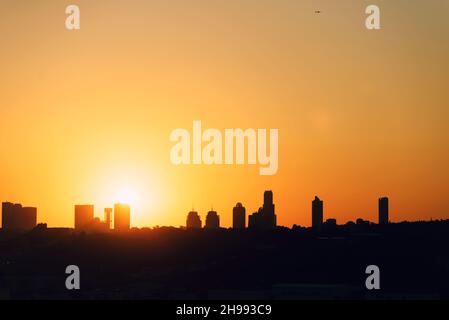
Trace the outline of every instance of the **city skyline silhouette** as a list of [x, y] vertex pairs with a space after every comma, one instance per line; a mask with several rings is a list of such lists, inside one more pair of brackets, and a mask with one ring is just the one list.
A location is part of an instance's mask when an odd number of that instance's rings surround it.
[[[101, 304], [100, 318], [108, 312], [129, 317], [137, 308], [120, 301], [144, 299], [139, 317], [159, 315], [154, 305], [164, 309], [161, 318], [194, 318], [187, 310], [212, 310], [199, 318], [239, 318], [247, 315], [219, 311], [266, 306], [274, 313], [247, 317], [271, 319], [280, 313], [275, 301], [293, 301], [285, 319], [307, 315], [298, 300], [449, 300], [449, 121], [449, 0], [395, 1], [324, 0], [204, 1], [177, 0], [48, 1], [0, 0], [0, 151], [0, 300], [118, 300], [109, 306]], [[36, 315], [84, 313], [79, 317], [92, 316], [92, 312], [71, 304], [60, 313], [33, 301], [28, 309]], [[328, 310], [334, 318], [340, 306], [349, 306], [344, 315], [364, 316], [348, 303], [310, 304], [311, 313], [318, 316]], [[377, 312], [377, 305], [367, 305], [368, 314]], [[424, 318], [428, 317], [434, 306], [425, 307]], [[12, 303], [13, 315], [23, 309]], [[400, 305], [402, 315], [412, 308]], [[390, 309], [378, 317], [392, 314]]]
[[[191, 228], [160, 227], [125, 230], [121, 221], [121, 230], [104, 232], [105, 223], [94, 218], [94, 224], [87, 228], [79, 223], [80, 229], [62, 228], [50, 228], [39, 223], [34, 229], [22, 232], [0, 228], [0, 297], [8, 299], [35, 299], [114, 300], [118, 299], [223, 300], [296, 300], [447, 299], [449, 295], [449, 256], [445, 246], [449, 239], [449, 220], [441, 221], [388, 223], [370, 223], [363, 219], [337, 226], [335, 219], [329, 218], [321, 224], [308, 228], [296, 226], [290, 229], [285, 227], [267, 228], [267, 222], [271, 214], [271, 198], [267, 195], [264, 210], [254, 212], [262, 216], [255, 226], [244, 230], [240, 227], [242, 208], [239, 203], [235, 206], [236, 228], [217, 228], [219, 222], [216, 211], [210, 210], [203, 229], [193, 210], [189, 215]], [[67, 290], [63, 284], [67, 276], [64, 271], [68, 265], [80, 266], [81, 274], [81, 290]], [[368, 290], [365, 286], [365, 268], [372, 264], [381, 269], [381, 290]], [[92, 217], [92, 208], [86, 204], [77, 207], [79, 221]], [[379, 211], [381, 222], [385, 217], [385, 209], [382, 205]], [[126, 215], [127, 207], [119, 207], [119, 211]], [[108, 209], [104, 216], [112, 218]]]
[[[227, 214], [215, 211], [212, 207], [207, 213], [202, 215], [193, 209], [186, 214], [186, 223], [179, 227], [189, 229], [217, 229], [221, 228], [244, 229], [256, 229], [267, 230], [287, 226], [278, 225], [276, 221], [275, 206], [273, 201], [274, 195], [271, 190], [265, 190], [263, 198], [263, 206], [249, 214], [242, 202], [237, 202], [230, 213], [233, 223], [229, 226], [225, 226], [220, 223], [220, 216]], [[125, 203], [115, 203], [113, 207], [104, 207], [104, 220], [94, 215], [94, 204], [74, 204], [74, 222], [73, 229], [79, 231], [102, 232], [113, 230], [125, 231], [137, 227], [131, 225], [132, 207]], [[368, 224], [372, 223], [380, 225], [392, 223], [389, 207], [389, 198], [384, 196], [378, 198], [378, 205], [377, 222], [366, 220], [361, 215], [355, 219], [341, 222], [331, 215], [324, 213], [324, 201], [317, 196], [311, 201], [310, 225], [301, 226], [295, 223], [292, 228], [304, 227], [319, 231], [326, 225], [333, 225]], [[21, 203], [2, 202], [2, 222], [1, 229], [29, 231], [38, 226], [37, 219], [38, 207], [22, 207]], [[161, 226], [143, 226], [140, 228], [160, 227]], [[47, 225], [44, 221], [40, 221], [39, 225]], [[72, 227], [68, 226], [57, 226], [61, 228]], [[398, 221], [398, 223], [411, 221]], [[169, 225], [162, 226], [173, 227]]]
[[[310, 225], [310, 200], [316, 195], [325, 200], [326, 213], [339, 223], [360, 218], [377, 222], [377, 197], [390, 196], [394, 222], [449, 218], [447, 194], [449, 177], [447, 143], [449, 139], [448, 112], [448, 49], [449, 23], [445, 1], [431, 0], [413, 5], [392, 1], [382, 4], [381, 30], [367, 30], [365, 23], [367, 4], [353, 0], [350, 5], [339, 5], [329, 1], [320, 3], [267, 0], [264, 6], [254, 2], [194, 2], [175, 0], [169, 3], [138, 1], [131, 6], [119, 0], [116, 5], [81, 4], [81, 30], [67, 30], [64, 23], [67, 17], [64, 5], [49, 1], [30, 6], [10, 1], [0, 3], [0, 28], [7, 31], [0, 54], [0, 89], [0, 151], [0, 199], [39, 207], [38, 221], [53, 226], [73, 226], [73, 204], [95, 204], [95, 216], [103, 220], [103, 209], [117, 202], [129, 203], [132, 209], [131, 225], [137, 227], [160, 225], [185, 225], [186, 212], [193, 202], [204, 223], [212, 201], [223, 226], [232, 226], [232, 209], [239, 200], [251, 214], [261, 206], [260, 193], [269, 188], [276, 191], [277, 225]], [[244, 160], [226, 166], [225, 129], [239, 129], [252, 131], [277, 129], [279, 133], [277, 171], [273, 176], [260, 176], [260, 169], [266, 167], [257, 153], [255, 165], [244, 146]], [[202, 133], [221, 132], [222, 139], [221, 165], [196, 164], [194, 156], [198, 150], [207, 151], [208, 141], [194, 148], [193, 121], [201, 121]], [[184, 127], [190, 134], [190, 165], [174, 165], [169, 154], [176, 143], [170, 140], [170, 133]], [[405, 9], [410, 15], [398, 14]]]

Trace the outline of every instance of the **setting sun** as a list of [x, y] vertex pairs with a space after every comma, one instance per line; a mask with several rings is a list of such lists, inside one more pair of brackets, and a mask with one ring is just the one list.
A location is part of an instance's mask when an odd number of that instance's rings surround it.
[[119, 190], [118, 191], [114, 199], [114, 202], [119, 203], [123, 203], [128, 204], [133, 207], [138, 207], [140, 204], [140, 197], [137, 191], [131, 187], [127, 186]]

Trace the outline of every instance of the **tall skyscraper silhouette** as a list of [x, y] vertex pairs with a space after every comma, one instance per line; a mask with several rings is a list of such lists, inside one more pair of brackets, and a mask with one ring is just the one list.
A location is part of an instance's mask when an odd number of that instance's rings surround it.
[[91, 226], [93, 224], [94, 218], [94, 206], [92, 205], [75, 205], [75, 230], [83, 231], [87, 231]]
[[233, 209], [233, 228], [236, 229], [244, 229], [246, 226], [246, 210], [240, 202], [236, 204], [236, 205]]
[[105, 223], [104, 221], [107, 230], [109, 230], [111, 229], [112, 219], [112, 213], [113, 209], [111, 208], [105, 208], [104, 211], [105, 218], [104, 216], [105, 221]]
[[275, 206], [273, 202], [273, 194], [271, 190], [269, 190], [264, 192], [264, 202], [263, 207], [256, 212], [249, 216], [249, 228], [260, 229], [268, 229], [275, 228], [277, 224], [277, 218], [275, 214]]
[[219, 216], [216, 211], [210, 210], [212, 211], [209, 211], [206, 217], [205, 226], [206, 229], [219, 229], [220, 222], [219, 220]]
[[196, 211], [190, 211], [188, 214], [186, 224], [186, 228], [189, 229], [200, 229], [202, 225], [201, 219]]
[[21, 218], [19, 223], [20, 227], [24, 230], [31, 230], [36, 226], [37, 222], [37, 208], [35, 207], [22, 207]]
[[388, 224], [389, 222], [389, 201], [388, 197], [380, 197], [378, 203], [378, 219], [379, 224]]
[[317, 229], [321, 229], [323, 222], [323, 201], [321, 200], [316, 196], [312, 202], [312, 227]]
[[36, 226], [37, 220], [37, 208], [33, 207], [24, 207], [20, 204], [15, 204], [8, 202], [4, 202], [2, 205], [2, 227], [4, 230], [23, 231], [27, 231], [31, 230]]
[[114, 230], [121, 231], [126, 231], [130, 229], [130, 206], [126, 204], [123, 204], [119, 203], [114, 205]]

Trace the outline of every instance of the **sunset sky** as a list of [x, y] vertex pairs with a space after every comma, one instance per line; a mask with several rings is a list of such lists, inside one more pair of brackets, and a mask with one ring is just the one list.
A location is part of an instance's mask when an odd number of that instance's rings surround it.
[[[94, 204], [96, 215], [103, 217], [103, 208], [121, 200], [131, 202], [131, 226], [184, 225], [187, 212], [194, 206], [203, 219], [212, 206], [220, 215], [222, 226], [231, 226], [232, 206], [241, 201], [250, 214], [262, 205], [264, 190], [273, 189], [279, 225], [311, 225], [311, 201], [316, 194], [324, 200], [324, 216], [337, 218], [338, 224], [361, 217], [377, 222], [377, 200], [381, 195], [390, 197], [390, 216], [392, 221], [449, 218], [449, 0], [401, 1], [208, 0], [104, 0], [88, 1], [0, 0], [0, 199], [38, 207], [38, 222], [47, 222], [50, 227], [74, 226], [74, 204]], [[259, 176], [259, 165], [173, 165], [170, 161], [170, 132], [179, 127], [191, 131], [193, 120], [201, 120], [203, 128], [279, 128], [279, 170], [275, 176]], [[365, 28], [365, 6], [376, 3], [381, 9], [381, 31], [370, 31]], [[65, 28], [65, 6], [78, 4], [81, 11], [81, 30], [70, 31]]]

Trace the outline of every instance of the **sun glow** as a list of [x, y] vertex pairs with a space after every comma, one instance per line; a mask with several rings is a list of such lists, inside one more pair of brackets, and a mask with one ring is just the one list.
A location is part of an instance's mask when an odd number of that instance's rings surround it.
[[127, 186], [117, 191], [117, 192], [113, 200], [117, 203], [129, 204], [132, 207], [136, 208], [140, 206], [140, 196], [138, 192], [133, 188], [129, 186]]
[[[152, 226], [157, 224], [161, 226], [163, 220], [160, 215], [161, 209], [161, 205], [165, 200], [164, 193], [165, 187], [162, 181], [166, 181], [157, 173], [150, 170], [151, 165], [151, 161], [139, 162], [131, 153], [122, 150], [116, 155], [114, 155], [115, 161], [110, 163], [102, 163], [100, 169], [95, 170], [92, 178], [93, 184], [88, 188], [82, 190], [86, 194], [77, 201], [95, 204], [96, 208], [96, 215], [102, 219], [104, 208], [110, 208], [119, 203], [129, 205], [131, 213], [131, 226], [136, 227]], [[120, 159], [119, 156], [123, 154], [127, 154], [127, 159]], [[155, 181], [160, 181], [156, 188]]]

